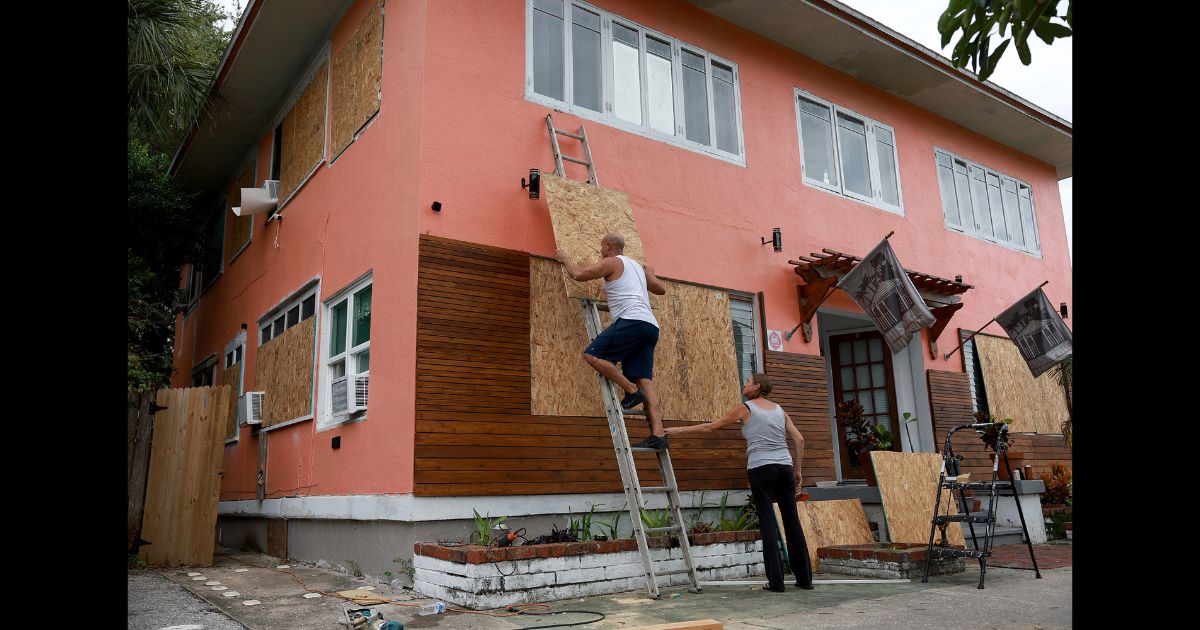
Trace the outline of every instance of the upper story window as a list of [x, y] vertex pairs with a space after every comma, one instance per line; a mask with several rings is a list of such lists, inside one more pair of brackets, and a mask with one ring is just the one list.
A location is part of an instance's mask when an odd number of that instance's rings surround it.
[[259, 322], [260, 332], [260, 346], [281, 334], [286, 330], [311, 317], [315, 314], [315, 305], [316, 287], [300, 294], [274, 310]]
[[739, 387], [751, 374], [762, 370], [759, 366], [759, 344], [756, 334], [756, 322], [754, 301], [752, 297], [729, 293], [729, 300], [733, 332], [733, 338], [738, 367]]
[[1031, 187], [1025, 183], [941, 149], [935, 148], [936, 167], [946, 226], [951, 229], [1035, 255], [1040, 255], [1040, 241], [1037, 230]]
[[803, 92], [797, 89], [797, 116], [801, 147], [802, 176], [805, 183], [892, 211], [903, 214], [903, 207], [894, 128]]
[[744, 164], [738, 73], [736, 64], [585, 3], [560, 0], [529, 0], [527, 35], [526, 94], [528, 98], [603, 123]]

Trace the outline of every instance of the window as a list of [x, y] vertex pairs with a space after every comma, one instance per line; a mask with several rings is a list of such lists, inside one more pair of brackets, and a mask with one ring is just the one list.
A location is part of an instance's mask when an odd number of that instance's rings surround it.
[[756, 371], [760, 371], [758, 367], [758, 344], [755, 333], [755, 311], [753, 301], [749, 298], [730, 294], [730, 304], [735, 352], [737, 357], [739, 386], [744, 383], [746, 378]]
[[988, 411], [988, 405], [981, 364], [976, 351], [974, 339], [966, 340], [970, 333], [960, 330], [960, 339], [965, 340], [961, 348], [972, 400], [972, 411]]
[[271, 340], [297, 324], [313, 316], [316, 292], [316, 286], [303, 290], [294, 297], [273, 310], [259, 322], [260, 336], [260, 346]]
[[332, 410], [336, 408], [345, 408], [345, 400], [333, 401], [335, 394], [342, 396], [352, 395], [345, 385], [346, 380], [355, 375], [369, 374], [371, 313], [372, 309], [372, 282], [369, 276], [329, 299], [324, 305], [326, 315], [322, 389], [325, 410], [323, 425], [343, 421], [352, 415], [343, 412], [335, 416]]
[[201, 291], [203, 276], [201, 268], [198, 264], [190, 264], [185, 267], [186, 271], [186, 280], [185, 287], [187, 298], [187, 305], [189, 309], [197, 304]]
[[192, 387], [205, 387], [212, 386], [215, 382], [215, 376], [217, 364], [216, 356], [212, 355], [193, 368], [192, 375]]
[[559, 0], [530, 0], [527, 45], [527, 98], [583, 117], [744, 164], [737, 65], [717, 56], [582, 2]]
[[894, 128], [870, 119], [796, 89], [803, 182], [903, 215], [903, 209]]
[[946, 226], [950, 229], [968, 234], [987, 241], [1004, 245], [1035, 255], [1040, 254], [1040, 241], [1036, 226], [1031, 187], [1025, 183], [941, 149], [935, 149], [936, 166]]
[[282, 142], [283, 138], [282, 127], [282, 121], [274, 128], [270, 174], [269, 180], [279, 180], [280, 176], [281, 168]]

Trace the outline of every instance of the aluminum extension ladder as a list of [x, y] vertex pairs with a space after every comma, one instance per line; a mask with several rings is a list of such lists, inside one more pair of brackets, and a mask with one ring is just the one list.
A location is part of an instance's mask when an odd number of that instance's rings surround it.
[[[657, 578], [679, 574], [688, 574], [692, 592], [698, 593], [702, 591], [691, 553], [676, 479], [669, 454], [666, 449], [631, 447], [624, 419], [625, 414], [643, 416], [645, 412], [624, 412], [620, 406], [616, 387], [602, 375], [597, 374], [602, 398], [620, 472], [629, 513], [644, 569], [649, 597], [656, 599], [660, 596]], [[655, 570], [646, 536], [656, 533], [677, 533], [684, 568]], [[672, 525], [664, 527], [647, 527], [640, 516], [645, 508], [645, 494], [663, 493], [667, 496]], [[664, 486], [643, 487], [639, 481], [634, 453], [655, 453]], [[597, 301], [580, 299], [589, 339], [593, 339], [602, 331]]]
[[[599, 186], [585, 128], [582, 122], [577, 133], [572, 133], [556, 129], [553, 123], [551, 114], [546, 114], [546, 122], [556, 167], [554, 174], [561, 177], [566, 177], [563, 160], [565, 160], [583, 165], [587, 167], [589, 178], [587, 183]], [[558, 140], [559, 134], [580, 141], [585, 158], [581, 159], [567, 155], [562, 155]]]
[[[953, 453], [952, 446], [953, 433], [970, 428], [979, 433], [991, 427], [991, 423], [956, 425], [948, 432], [942, 452], [943, 458], [931, 526], [922, 582], [928, 582], [929, 571], [935, 551], [941, 557], [967, 557], [977, 559], [980, 567], [979, 589], [983, 589], [986, 572], [986, 559], [991, 556], [996, 524], [996, 508], [1000, 490], [1011, 490], [1021, 522], [1023, 532], [1037, 580], [1042, 578], [1037, 564], [1019, 496], [1013, 481], [998, 481], [997, 476], [1000, 460], [1010, 469], [1007, 454], [1008, 446], [1007, 425], [1002, 425], [999, 429], [990, 481], [970, 482], [958, 482], [959, 463], [964, 457]], [[960, 549], [949, 547], [946, 535], [946, 526], [956, 522], [964, 522], [968, 525], [974, 549]], [[965, 497], [960, 493], [964, 490], [986, 490], [989, 494], [986, 516], [971, 516]], [[940, 514], [942, 490], [948, 490], [952, 500], [954, 491], [959, 490], [961, 514]], [[981, 549], [974, 527], [975, 523], [984, 525], [983, 546]], [[941, 537], [938, 547], [934, 545], [935, 531], [941, 526]]]

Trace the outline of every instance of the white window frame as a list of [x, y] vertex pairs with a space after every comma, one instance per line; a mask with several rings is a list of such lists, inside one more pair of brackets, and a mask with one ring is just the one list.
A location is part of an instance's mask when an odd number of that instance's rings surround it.
[[[735, 62], [588, 3], [575, 0], [564, 0], [563, 39], [564, 63], [564, 101], [537, 93], [534, 89], [533, 0], [526, 0], [525, 28], [525, 99], [530, 101], [648, 138], [664, 142], [742, 166], [746, 166], [739, 67]], [[600, 15], [601, 25], [601, 43], [602, 113], [573, 104], [572, 28], [570, 3]], [[638, 125], [617, 117], [614, 112], [614, 73], [612, 23], [613, 19], [639, 32], [639, 72], [642, 124]], [[670, 43], [672, 52], [672, 85], [674, 104], [675, 134], [669, 135], [653, 129], [649, 124], [646, 79], [646, 40], [648, 35]], [[712, 146], [688, 140], [685, 128], [681, 47], [705, 58], [709, 135]], [[738, 154], [716, 148], [715, 112], [712, 66], [714, 62], [729, 67], [733, 72], [734, 104]]]
[[[251, 150], [250, 156], [245, 164], [234, 174], [234, 185], [240, 189], [241, 185], [239, 177], [246, 165], [254, 164], [254, 170], [251, 180], [252, 185], [257, 180], [258, 172], [258, 167], [257, 146]], [[250, 233], [245, 243], [234, 252], [230, 256], [227, 262], [223, 262], [223, 264], [231, 264], [249, 247], [253, 240], [254, 224], [253, 215], [248, 215], [250, 219], [249, 223]], [[225, 206], [230, 214], [233, 211], [227, 196]]]
[[215, 353], [209, 355], [199, 362], [195, 364], [191, 371], [192, 383], [191, 387], [197, 387], [194, 383], [197, 375], [206, 372], [210, 374], [210, 387], [215, 385], [216, 368], [219, 362], [217, 355]]
[[[894, 127], [822, 98], [800, 88], [794, 88], [793, 106], [795, 110], [797, 135], [803, 183], [812, 187], [857, 201], [890, 212], [904, 216], [904, 199], [898, 148], [899, 141]], [[834, 164], [837, 170], [838, 184], [827, 184], [822, 180], [809, 176], [804, 160], [804, 141], [801, 123], [803, 113], [800, 106], [800, 99], [805, 99], [829, 108], [831, 113], [831, 127]], [[867, 148], [867, 155], [872, 191], [871, 197], [846, 189], [846, 179], [843, 169], [841, 139], [838, 129], [838, 117], [839, 113], [858, 120], [864, 124]], [[877, 140], [875, 130], [877, 126], [892, 134], [892, 159], [895, 166], [898, 204], [892, 204], [884, 201]]]
[[[318, 432], [350, 422], [366, 421], [369, 409], [360, 412], [333, 414], [331, 405], [332, 401], [332, 375], [331, 364], [337, 361], [346, 361], [346, 374], [370, 374], [370, 370], [363, 372], [354, 372], [351, 367], [351, 359], [357, 354], [370, 349], [371, 339], [352, 348], [350, 344], [353, 333], [353, 295], [368, 286], [373, 286], [373, 270], [368, 272], [330, 297], [321, 302], [322, 317], [321, 322], [319, 379], [320, 383], [319, 410], [316, 428]], [[337, 355], [330, 355], [329, 350], [332, 331], [331, 309], [345, 300], [347, 303], [347, 339], [346, 348]], [[374, 302], [374, 296], [372, 290], [372, 309]]]
[[[751, 307], [752, 344], [755, 359], [752, 371], [759, 372], [764, 372], [763, 363], [765, 358], [763, 349], [762, 338], [763, 331], [760, 330], [760, 304], [756, 294], [746, 293], [735, 291], [727, 291], [728, 297], [731, 303], [735, 301], [748, 302]], [[739, 373], [739, 389], [741, 384], [741, 377]]]
[[[255, 331], [257, 342], [256, 347], [261, 347], [292, 327], [318, 314], [319, 292], [319, 282], [310, 280], [304, 287], [288, 296], [285, 300], [270, 309], [258, 319]], [[303, 308], [303, 302], [311, 296], [313, 299], [313, 313], [308, 317], [304, 317]], [[298, 306], [300, 311], [296, 322], [288, 326], [287, 321], [287, 312]], [[283, 331], [276, 333], [273, 329], [273, 322], [281, 316], [285, 319]], [[263, 327], [272, 327], [272, 333], [269, 339], [263, 340]]]
[[[943, 217], [943, 224], [949, 230], [1039, 258], [1042, 257], [1037, 213], [1032, 186], [1027, 182], [981, 164], [962, 155], [935, 145], [934, 150], [934, 175], [939, 194], [940, 207]], [[1006, 179], [1014, 183], [1018, 197], [1018, 218], [1020, 218], [1019, 204], [1022, 186], [1027, 189], [1033, 228], [1033, 243], [1020, 246], [1008, 240], [1003, 240], [994, 236], [995, 230], [994, 224], [992, 236], [980, 232], [977, 227], [968, 227], [961, 225], [954, 225], [949, 222], [944, 210], [946, 201], [942, 196], [938, 158], [939, 153], [948, 157], [951, 161], [951, 169], [955, 160], [966, 163], [968, 181], [971, 176], [970, 169], [973, 167], [984, 171], [985, 185], [988, 174], [998, 178], [1002, 196]], [[973, 196], [969, 195], [972, 203], [972, 216], [975, 216]], [[963, 209], [959, 208], [959, 218]], [[989, 199], [989, 214], [991, 212]]]

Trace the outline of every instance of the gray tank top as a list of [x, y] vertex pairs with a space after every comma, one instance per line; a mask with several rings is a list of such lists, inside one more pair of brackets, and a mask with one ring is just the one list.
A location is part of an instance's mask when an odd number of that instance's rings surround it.
[[792, 465], [793, 461], [787, 445], [784, 412], [777, 403], [773, 410], [767, 410], [749, 402], [744, 402], [750, 411], [750, 416], [742, 426], [741, 431], [746, 441], [747, 461], [747, 470], [770, 464]]

